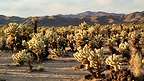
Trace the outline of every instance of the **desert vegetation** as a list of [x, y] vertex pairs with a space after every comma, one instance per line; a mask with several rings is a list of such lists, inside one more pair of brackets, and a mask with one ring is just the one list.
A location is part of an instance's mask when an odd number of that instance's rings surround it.
[[86, 70], [91, 74], [89, 74], [85, 75], [85, 79], [91, 80], [106, 81], [143, 81], [144, 79], [144, 28], [144, 24], [124, 23], [126, 24], [114, 24], [102, 25], [98, 24], [92, 25], [88, 25], [86, 22], [82, 23], [78, 26], [74, 26], [52, 27], [38, 27], [37, 25], [37, 21], [33, 20], [33, 25], [20, 24], [14, 23], [10, 23], [1, 27], [0, 30], [0, 48], [1, 52], [6, 50], [10, 52], [10, 55], [14, 63], [21, 66], [24, 65], [28, 65], [29, 69], [29, 72], [33, 72], [33, 63], [37, 63], [41, 64], [45, 61], [51, 61], [46, 59], [51, 59], [51, 60], [62, 57], [74, 57], [76, 61], [77, 61], [81, 64], [78, 66], [73, 66], [76, 71], [81, 69]]

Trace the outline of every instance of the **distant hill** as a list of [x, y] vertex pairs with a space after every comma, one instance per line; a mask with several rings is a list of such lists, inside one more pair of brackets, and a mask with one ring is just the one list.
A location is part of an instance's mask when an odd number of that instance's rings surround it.
[[142, 12], [136, 12], [128, 14], [124, 16], [124, 22], [132, 22], [143, 23], [144, 21], [144, 11]]
[[[39, 25], [42, 26], [59, 26], [74, 25], [78, 25], [83, 22], [85, 21], [86, 23], [91, 24], [97, 23], [104, 24], [119, 23], [127, 23], [131, 22], [138, 23], [143, 23], [144, 21], [144, 11], [140, 12], [136, 12], [128, 14], [121, 14], [113, 13], [101, 12], [97, 12], [85, 11], [87, 12], [83, 12], [78, 14], [62, 15], [46, 16], [40, 16], [38, 17], [39, 21]], [[15, 16], [9, 17], [8, 16], [0, 15], [0, 25], [2, 25], [12, 22], [22, 23], [31, 19], [29, 18], [31, 17], [25, 18]]]

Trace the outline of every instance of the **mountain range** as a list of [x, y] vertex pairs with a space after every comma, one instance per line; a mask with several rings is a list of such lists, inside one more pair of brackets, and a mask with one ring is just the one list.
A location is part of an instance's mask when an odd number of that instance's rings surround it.
[[[127, 23], [132, 23], [130, 22], [137, 23], [144, 23], [144, 11], [140, 12], [135, 12], [127, 14], [110, 13], [104, 12], [97, 12], [88, 11], [84, 12], [76, 14], [63, 15], [59, 14], [60, 15], [46, 16], [39, 16], [38, 18], [39, 26], [61, 26], [74, 25], [78, 25], [83, 22], [85, 21], [86, 23], [91, 24], [99, 23], [100, 24], [109, 24], [116, 23], [114, 24]], [[26, 18], [15, 16], [10, 16], [0, 15], [0, 25], [2, 25], [12, 22], [21, 23], [25, 22], [29, 20], [30, 22], [31, 18], [31, 17]]]

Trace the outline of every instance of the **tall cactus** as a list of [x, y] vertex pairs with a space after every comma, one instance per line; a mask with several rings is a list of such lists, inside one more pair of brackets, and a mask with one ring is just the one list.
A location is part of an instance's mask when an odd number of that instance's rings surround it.
[[34, 33], [37, 33], [38, 22], [38, 18], [36, 17], [32, 17], [32, 23], [34, 27]]
[[139, 46], [139, 43], [138, 34], [135, 30], [134, 32], [130, 33], [130, 37], [129, 41], [131, 54], [130, 65], [131, 70], [136, 78], [141, 79], [142, 73], [141, 74], [142, 65], [142, 61], [141, 50]]

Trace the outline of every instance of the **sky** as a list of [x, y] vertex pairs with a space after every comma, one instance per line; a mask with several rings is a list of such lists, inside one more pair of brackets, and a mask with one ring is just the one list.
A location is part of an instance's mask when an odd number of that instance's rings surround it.
[[0, 0], [0, 15], [15, 16], [27, 17], [32, 16], [42, 16], [49, 15], [66, 14], [74, 14], [83, 12], [88, 11], [96, 11], [94, 12], [101, 11], [117, 13], [129, 13], [139, 11], [144, 11], [144, 0]]

